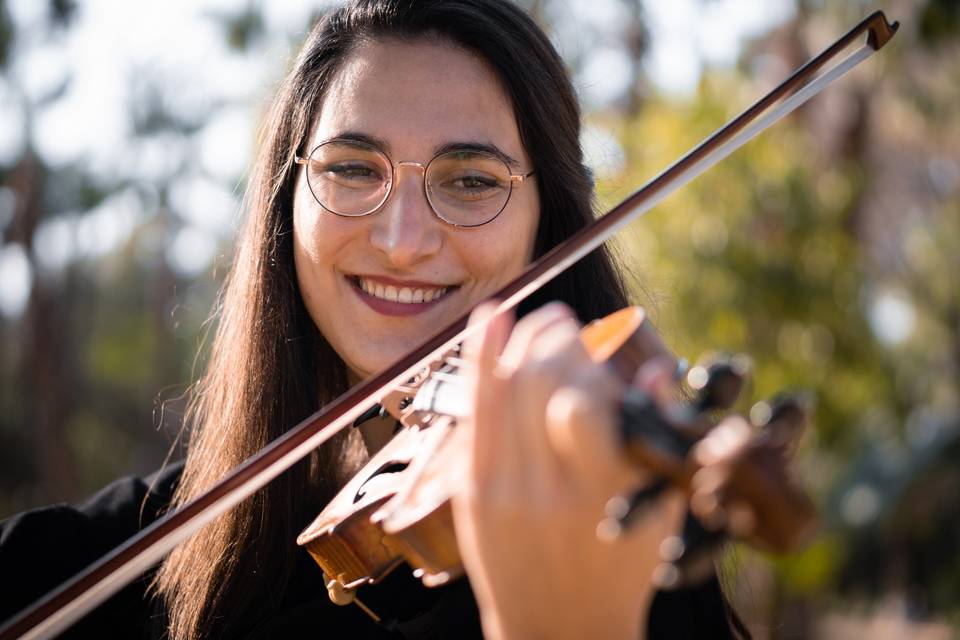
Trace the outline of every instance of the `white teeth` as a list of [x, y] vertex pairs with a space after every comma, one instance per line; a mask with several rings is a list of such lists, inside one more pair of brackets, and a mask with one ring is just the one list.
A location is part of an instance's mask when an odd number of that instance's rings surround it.
[[382, 299], [405, 304], [412, 304], [427, 303], [439, 298], [447, 292], [448, 287], [427, 289], [404, 287], [399, 288], [392, 285], [385, 286], [374, 281], [358, 277], [358, 283], [361, 289], [369, 295]]

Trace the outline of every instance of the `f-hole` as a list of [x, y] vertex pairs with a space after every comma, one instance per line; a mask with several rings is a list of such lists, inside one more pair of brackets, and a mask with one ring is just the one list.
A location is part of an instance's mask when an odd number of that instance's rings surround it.
[[386, 474], [400, 473], [407, 469], [410, 463], [393, 461], [386, 463], [377, 469], [364, 483], [356, 492], [353, 502], [356, 503], [363, 499], [366, 494], [366, 486], [373, 481], [379, 476]]

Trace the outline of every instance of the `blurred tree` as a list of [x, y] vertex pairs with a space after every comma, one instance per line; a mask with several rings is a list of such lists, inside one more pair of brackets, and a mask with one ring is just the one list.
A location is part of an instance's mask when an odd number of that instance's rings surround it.
[[[45, 190], [56, 181], [51, 179], [48, 169], [35, 150], [28, 134], [21, 155], [3, 175], [5, 185], [13, 194], [13, 216], [4, 233], [4, 242], [18, 247], [25, 255], [32, 282], [26, 310], [22, 319], [25, 337], [21, 345], [19, 361], [9, 363], [28, 375], [11, 377], [18, 382], [10, 389], [12, 397], [31, 398], [11, 414], [23, 420], [20, 437], [16, 441], [29, 443], [30, 457], [9, 449], [12, 458], [33, 458], [41, 489], [49, 496], [69, 494], [75, 480], [73, 459], [62, 445], [64, 440], [63, 427], [71, 408], [76, 382], [70, 356], [70, 326], [58, 326], [71, 310], [73, 289], [61, 291], [63, 286], [40, 270], [35, 243], [36, 234], [46, 215]], [[62, 96], [67, 85], [66, 80], [31, 101], [14, 76], [5, 73], [10, 86], [19, 97], [26, 129], [30, 129], [35, 111], [46, 108]], [[72, 13], [70, 3], [53, 2], [50, 6], [48, 29], [68, 28]], [[17, 42], [12, 21], [7, 20], [12, 30], [7, 43]], [[5, 60], [8, 66], [13, 58], [7, 45]], [[22, 464], [11, 464], [12, 469], [23, 471]], [[30, 433], [33, 438], [23, 439], [22, 433]]]
[[[13, 248], [26, 258], [29, 292], [23, 313], [1, 318], [0, 400], [0, 515], [54, 501], [77, 500], [125, 472], [145, 474], [159, 465], [179, 425], [182, 397], [196, 353], [201, 325], [212, 304], [216, 283], [209, 279], [193, 284], [172, 266], [172, 248], [185, 226], [185, 192], [202, 179], [211, 184], [224, 179], [206, 175], [199, 148], [205, 125], [227, 104], [217, 101], [184, 103], [166, 75], [151, 66], [132, 68], [126, 110], [130, 122], [124, 148], [116, 153], [130, 156], [122, 171], [106, 172], [84, 155], [75, 161], [50, 163], [38, 151], [35, 141], [41, 116], [69, 97], [72, 77], [65, 68], [61, 80], [41, 94], [26, 90], [23, 61], [44, 47], [62, 46], [81, 10], [72, 0], [50, 0], [36, 19], [18, 25], [0, 2], [0, 88], [17, 97], [24, 124], [23, 147], [8, 166], [0, 165], [0, 193], [13, 203], [10, 221], [0, 218], [4, 250]], [[227, 45], [240, 53], [260, 45], [263, 22], [256, 5], [241, 13], [207, 16], [220, 26]], [[103, 234], [121, 234], [118, 246], [105, 254], [85, 247]], [[226, 189], [232, 191], [241, 178], [234, 175]]]
[[[756, 362], [753, 401], [783, 388], [812, 388], [818, 400], [814, 428], [801, 461], [802, 476], [825, 501], [825, 531], [806, 553], [777, 561], [778, 579], [763, 595], [756, 621], [761, 636], [781, 633], [792, 638], [815, 633], [808, 612], [833, 596], [878, 602], [893, 595], [911, 602], [911, 615], [955, 614], [960, 595], [955, 577], [960, 555], [952, 543], [960, 508], [956, 493], [943, 490], [956, 473], [945, 466], [956, 450], [960, 403], [960, 311], [955, 275], [960, 272], [960, 217], [956, 203], [960, 183], [957, 32], [945, 3], [931, 0], [892, 16], [906, 25], [892, 46], [789, 119], [672, 197], [622, 239], [619, 251], [639, 266], [642, 295], [653, 298], [658, 324], [679, 352], [689, 356], [719, 348], [748, 352]], [[861, 17], [858, 6], [798, 3], [794, 20], [747, 47], [736, 72], [708, 71], [693, 102], [653, 98], [638, 115], [596, 117], [599, 125], [618, 131], [626, 153], [628, 171], [599, 185], [609, 205], [624, 194], [624, 185], [638, 185], [746, 105], [754, 73], [773, 83], [768, 67], [781, 76]]]
[[14, 34], [14, 26], [6, 6], [5, 0], [0, 0], [0, 68], [4, 68], [8, 63], [9, 50], [13, 40]]

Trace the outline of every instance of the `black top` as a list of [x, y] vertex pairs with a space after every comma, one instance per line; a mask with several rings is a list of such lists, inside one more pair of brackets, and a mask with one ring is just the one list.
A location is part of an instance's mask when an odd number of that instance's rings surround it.
[[[155, 520], [169, 502], [183, 466], [177, 463], [144, 480], [129, 477], [116, 481], [79, 506], [60, 505], [25, 512], [0, 523], [0, 621], [8, 619]], [[250, 619], [246, 638], [300, 638], [337, 637], [427, 640], [446, 638], [481, 638], [478, 610], [466, 579], [438, 589], [426, 589], [401, 566], [379, 585], [361, 588], [358, 597], [384, 620], [379, 625], [356, 606], [339, 606], [328, 600], [320, 569], [304, 550], [295, 575], [275, 615], [264, 621]], [[698, 588], [656, 595], [649, 624], [650, 638], [731, 638], [726, 605], [715, 578]], [[61, 636], [67, 638], [115, 637], [152, 639], [162, 637], [164, 615], [146, 595], [149, 576], [144, 576], [115, 595]]]

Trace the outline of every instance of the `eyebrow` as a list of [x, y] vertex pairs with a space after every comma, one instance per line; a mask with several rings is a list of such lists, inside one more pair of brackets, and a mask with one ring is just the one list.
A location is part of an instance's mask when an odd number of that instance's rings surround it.
[[[520, 162], [494, 144], [472, 140], [463, 140], [444, 143], [434, 148], [434, 156], [452, 152], [479, 152], [486, 153], [496, 156], [512, 167], [519, 167]], [[390, 155], [390, 146], [388, 142], [381, 138], [357, 131], [346, 131], [333, 136], [330, 140], [353, 141], [362, 143], [376, 147]]]
[[520, 163], [515, 159], [495, 145], [476, 141], [457, 141], [447, 143], [440, 145], [434, 149], [434, 154], [439, 155], [451, 152], [482, 152], [499, 157], [502, 160], [509, 166], [518, 167]]

